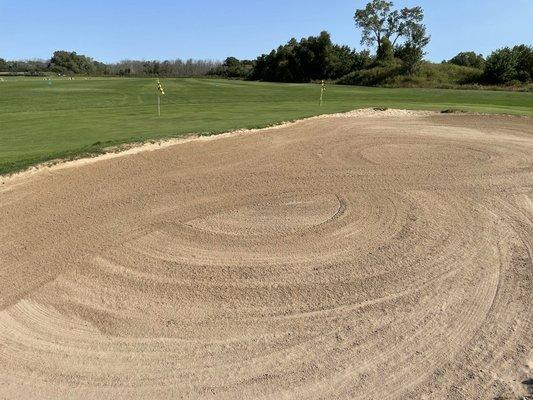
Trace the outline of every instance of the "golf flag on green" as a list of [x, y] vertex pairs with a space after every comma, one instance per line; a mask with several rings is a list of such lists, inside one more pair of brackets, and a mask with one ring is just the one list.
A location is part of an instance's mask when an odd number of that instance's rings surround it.
[[162, 95], [165, 95], [165, 93], [161, 83], [160, 82], [158, 78], [157, 84], [157, 88], [158, 92]]
[[322, 80], [321, 83], [321, 88], [320, 101], [320, 105], [321, 107], [323, 103], [324, 93], [326, 90], [326, 84], [324, 80]]
[[165, 95], [165, 93], [161, 83], [159, 79], [157, 81], [157, 89], [158, 93], [157, 100], [158, 116], [161, 116], [161, 95]]

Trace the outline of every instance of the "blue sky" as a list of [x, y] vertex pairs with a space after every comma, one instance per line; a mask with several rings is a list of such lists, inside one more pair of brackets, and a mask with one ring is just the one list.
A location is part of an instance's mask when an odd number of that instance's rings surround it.
[[[125, 58], [144, 59], [172, 59], [176, 58], [221, 59], [231, 55], [240, 58], [253, 58], [295, 37], [314, 35], [323, 30], [330, 31], [335, 42], [360, 49], [359, 36], [352, 19], [355, 9], [363, 6], [367, 0], [268, 0], [235, 0], [231, 1], [209, 0], [192, 1], [148, 0], [0, 0], [0, 57], [8, 59], [48, 58], [55, 49], [73, 50], [105, 62], [117, 61]], [[425, 9], [427, 30], [433, 37], [426, 57], [437, 62], [451, 57], [460, 51], [473, 49], [485, 54], [499, 47], [520, 43], [533, 44], [533, 0], [396, 0], [396, 7], [420, 5]]]

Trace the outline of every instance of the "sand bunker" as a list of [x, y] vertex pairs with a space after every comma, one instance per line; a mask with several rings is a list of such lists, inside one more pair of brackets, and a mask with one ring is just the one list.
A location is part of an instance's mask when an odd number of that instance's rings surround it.
[[209, 140], [189, 141], [154, 151], [51, 169], [6, 180], [0, 186], [0, 398], [43, 399], [167, 398], [260, 399], [466, 399], [526, 395], [533, 368], [533, 238], [533, 123], [529, 118], [418, 113], [353, 113], [349, 115], [310, 119], [283, 127]]

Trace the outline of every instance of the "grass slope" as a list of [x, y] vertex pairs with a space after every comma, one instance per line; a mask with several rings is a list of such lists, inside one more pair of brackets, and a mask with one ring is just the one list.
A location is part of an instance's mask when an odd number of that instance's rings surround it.
[[364, 107], [380, 107], [435, 110], [454, 108], [476, 112], [516, 114], [533, 116], [533, 93], [421, 89], [397, 89], [329, 86], [324, 107], [318, 107], [319, 86], [308, 84], [274, 84], [270, 83], [197, 79], [166, 79], [162, 81], [167, 94], [162, 101], [162, 117], [156, 116], [156, 79], [77, 79], [73, 81], [56, 79], [51, 85], [41, 79], [11, 79], [0, 83], [0, 174], [10, 173], [47, 160], [96, 153], [109, 146], [123, 143], [178, 136], [187, 133], [216, 133], [241, 128], [261, 127], [284, 121], [302, 118], [324, 113], [342, 112]]

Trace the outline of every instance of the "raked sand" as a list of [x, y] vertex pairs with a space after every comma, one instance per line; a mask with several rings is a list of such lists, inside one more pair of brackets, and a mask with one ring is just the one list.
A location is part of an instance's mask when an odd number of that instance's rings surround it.
[[530, 118], [366, 110], [341, 115], [313, 118], [279, 127], [207, 138], [150, 144], [121, 153], [43, 168], [0, 180], [0, 398], [17, 399], [489, 399], [499, 396], [526, 396], [533, 371], [533, 124]]

